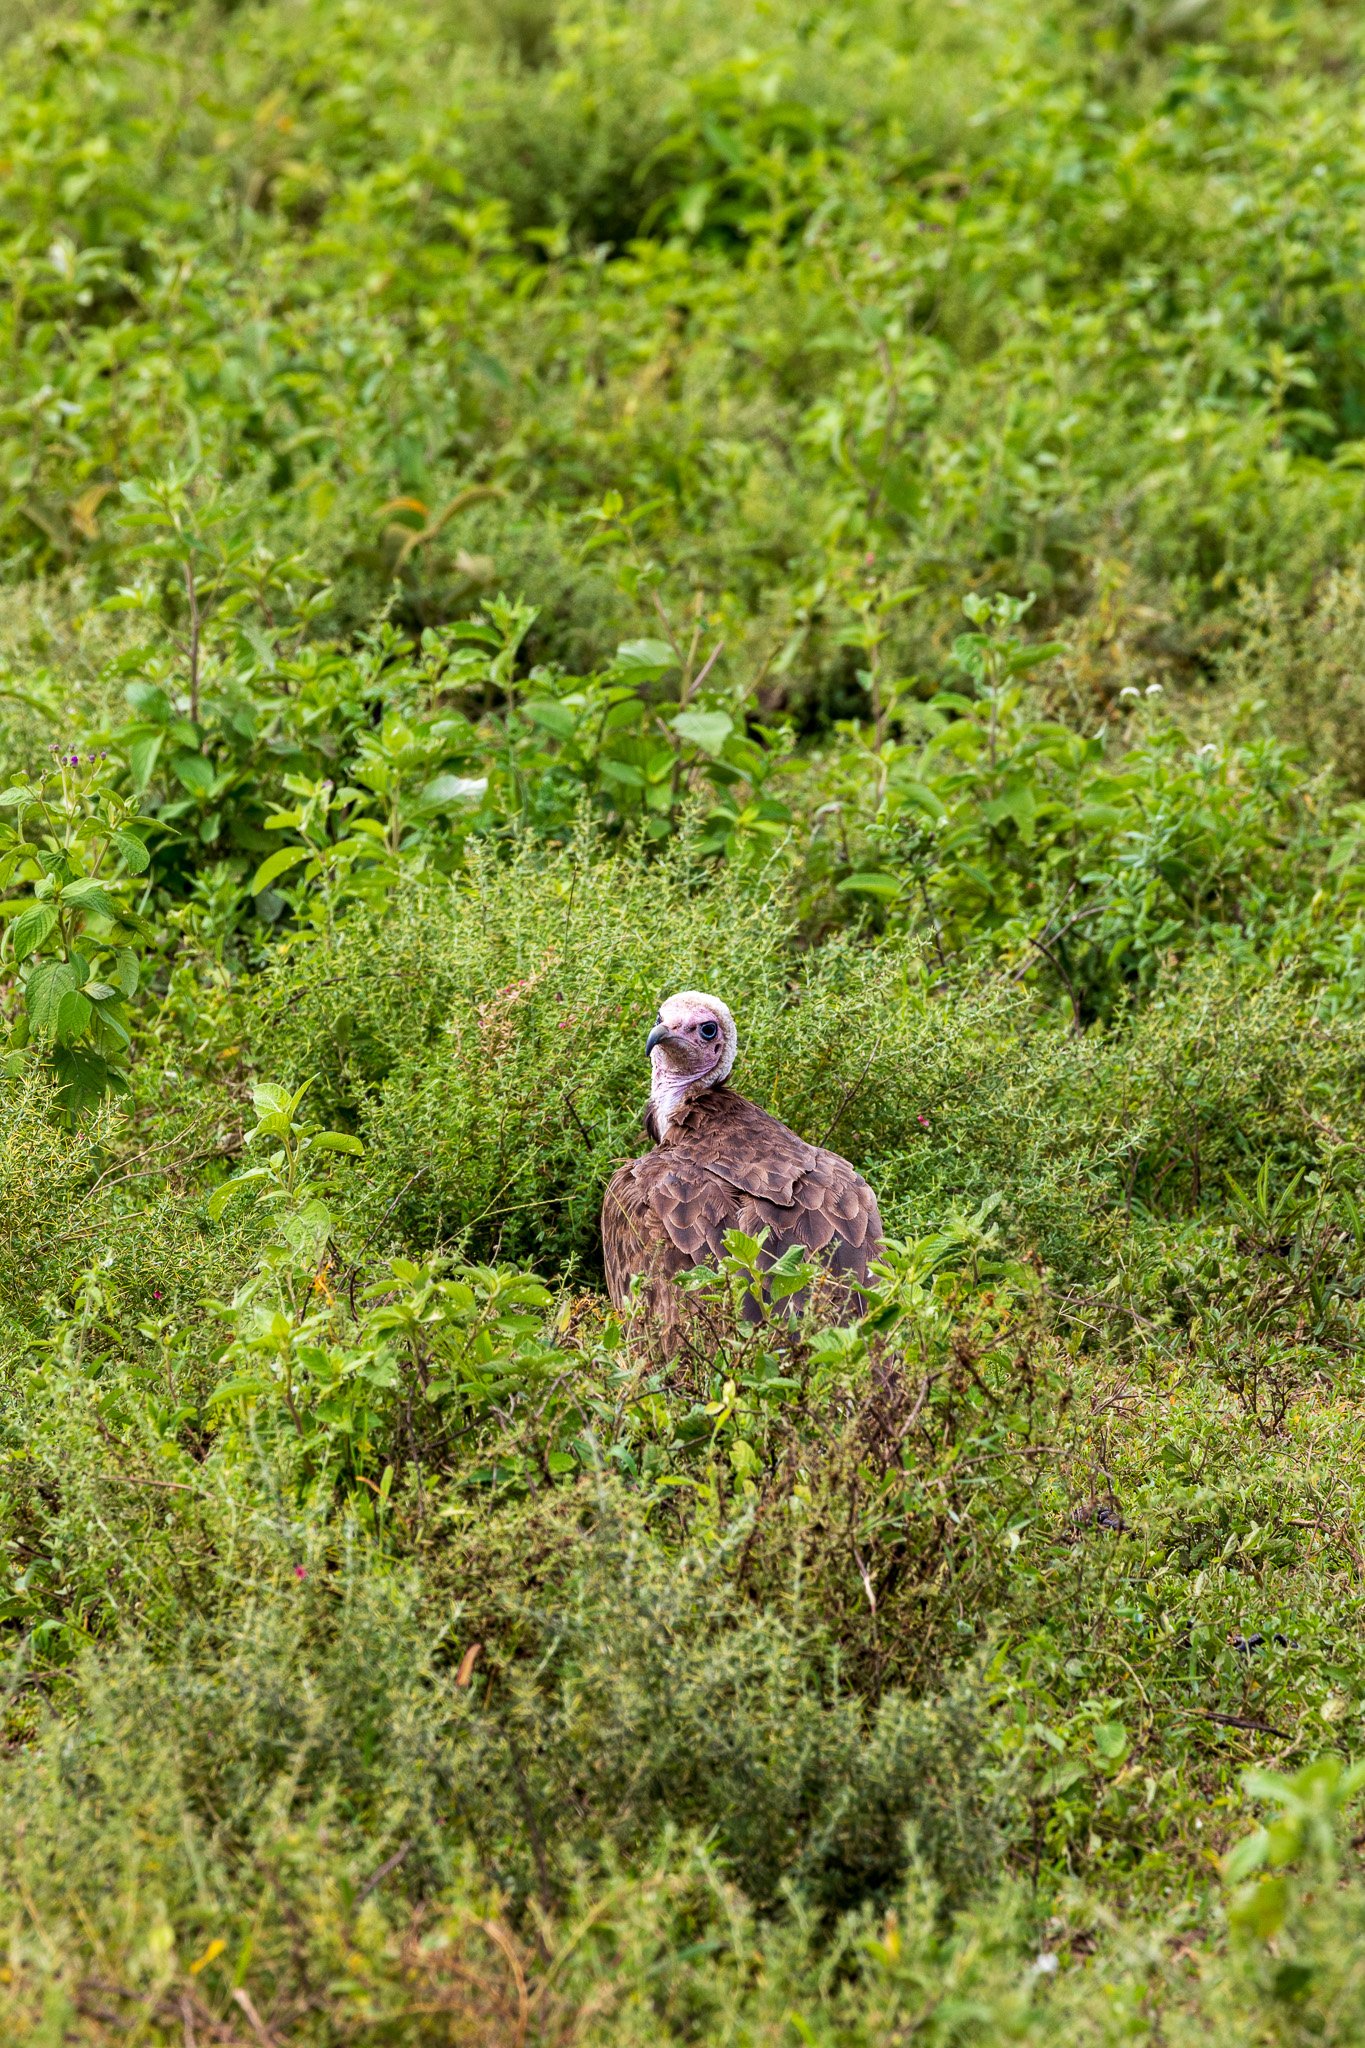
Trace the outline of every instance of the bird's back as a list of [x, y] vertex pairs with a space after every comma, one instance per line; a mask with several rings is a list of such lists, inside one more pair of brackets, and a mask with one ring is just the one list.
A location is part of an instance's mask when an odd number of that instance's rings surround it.
[[756, 1237], [765, 1233], [763, 1263], [768, 1266], [793, 1246], [818, 1257], [849, 1278], [864, 1282], [881, 1242], [881, 1221], [874, 1192], [847, 1161], [822, 1147], [812, 1145], [728, 1086], [701, 1091], [685, 1103], [654, 1150], [620, 1167], [607, 1188], [602, 1224], [607, 1281], [614, 1304], [624, 1306], [636, 1275], [645, 1275], [650, 1306], [668, 1322], [676, 1321], [676, 1291], [668, 1283], [676, 1273], [723, 1256], [725, 1232], [736, 1229]]

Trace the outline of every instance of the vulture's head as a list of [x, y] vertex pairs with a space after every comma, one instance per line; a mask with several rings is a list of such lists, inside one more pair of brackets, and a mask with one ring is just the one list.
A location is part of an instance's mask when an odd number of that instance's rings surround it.
[[734, 1064], [738, 1047], [736, 1025], [727, 1004], [714, 996], [687, 990], [664, 1001], [645, 1044], [651, 1060], [655, 1093], [679, 1093], [697, 1083], [710, 1087], [726, 1079]]

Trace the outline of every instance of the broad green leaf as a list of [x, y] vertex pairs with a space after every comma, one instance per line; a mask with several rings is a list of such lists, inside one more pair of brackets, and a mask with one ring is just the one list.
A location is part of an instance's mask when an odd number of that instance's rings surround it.
[[124, 693], [126, 700], [142, 720], [158, 724], [168, 723], [174, 714], [168, 695], [161, 686], [143, 681], [134, 681], [127, 686]]
[[1038, 808], [1037, 793], [1030, 782], [1016, 782], [1010, 786], [997, 798], [982, 806], [982, 816], [996, 826], [1012, 820], [1025, 844], [1032, 844]]
[[70, 963], [57, 961], [42, 964], [31, 973], [25, 987], [25, 1001], [31, 1028], [49, 1037], [56, 1032], [59, 1007], [64, 997], [78, 988], [78, 976]]
[[630, 763], [604, 756], [599, 758], [598, 766], [600, 774], [608, 780], [619, 784], [624, 787], [638, 790], [646, 787], [646, 778], [639, 768]]
[[577, 722], [573, 713], [568, 707], [557, 701], [539, 699], [526, 702], [521, 707], [525, 717], [560, 740], [572, 738]]
[[204, 1404], [205, 1412], [211, 1413], [235, 1400], [261, 1397], [273, 1391], [274, 1382], [258, 1376], [238, 1376], [218, 1387], [207, 1399]]
[[250, 894], [259, 895], [278, 878], [312, 856], [312, 850], [306, 846], [282, 848], [269, 856], [260, 864], [250, 884]]
[[1128, 1747], [1128, 1734], [1123, 1724], [1113, 1721], [1097, 1724], [1094, 1733], [1097, 1750], [1108, 1760], [1116, 1762], [1124, 1756]]
[[58, 924], [58, 912], [51, 903], [36, 903], [22, 912], [15, 920], [12, 934], [15, 959], [21, 961], [25, 959], [42, 945]]
[[172, 757], [171, 768], [183, 788], [191, 795], [205, 797], [211, 793], [216, 779], [212, 765], [200, 754], [186, 750], [178, 752]]
[[121, 1056], [131, 1043], [131, 1038], [116, 1009], [95, 1005], [91, 1029], [91, 1037], [98, 1049], [108, 1054]]
[[424, 786], [418, 798], [418, 807], [423, 810], [435, 810], [480, 802], [488, 789], [488, 778], [444, 774], [433, 779]]
[[1087, 1775], [1087, 1766], [1079, 1760], [1070, 1760], [1059, 1763], [1042, 1775], [1037, 1787], [1038, 1796], [1047, 1798], [1059, 1797]]
[[139, 792], [145, 789], [152, 778], [164, 740], [164, 732], [151, 727], [127, 739], [127, 752], [131, 777], [134, 788]]
[[885, 872], [870, 871], [856, 873], [839, 882], [836, 886], [839, 893], [862, 894], [888, 901], [896, 900], [902, 893], [903, 883], [897, 876]]
[[691, 710], [679, 712], [671, 721], [672, 729], [683, 739], [709, 755], [719, 755], [734, 729], [734, 721], [727, 713], [716, 711]]
[[126, 1094], [128, 1085], [124, 1076], [99, 1053], [84, 1045], [59, 1046], [53, 1054], [53, 1065], [57, 1078], [59, 1099], [65, 1109], [76, 1114], [96, 1107], [108, 1093]]
[[921, 781], [910, 779], [896, 782], [894, 786], [896, 794], [909, 804], [937, 820], [947, 817], [945, 806], [932, 788]]
[[1235, 1845], [1225, 1856], [1223, 1864], [1224, 1876], [1229, 1883], [1239, 1883], [1264, 1866], [1269, 1850], [1269, 1834], [1265, 1828], [1258, 1828]]
[[208, 1216], [213, 1222], [219, 1221], [230, 1201], [240, 1192], [249, 1186], [271, 1178], [269, 1168], [259, 1167], [246, 1170], [221, 1185], [210, 1198], [207, 1207]]
[[348, 1134], [332, 1132], [324, 1132], [311, 1139], [314, 1149], [329, 1152], [349, 1154], [355, 1156], [364, 1156], [364, 1147], [360, 1140]]
[[141, 874], [148, 868], [150, 856], [144, 842], [132, 833], [119, 829], [112, 833], [112, 841], [126, 867], [134, 874]]
[[1234, 1896], [1228, 1908], [1228, 1922], [1235, 1930], [1265, 1941], [1278, 1932], [1283, 1925], [1289, 1902], [1289, 1888], [1287, 1879], [1282, 1877], [1263, 1877], [1241, 1888]]
[[118, 905], [103, 886], [92, 878], [84, 877], [67, 884], [61, 891], [62, 901], [75, 907], [90, 915], [100, 916], [115, 920], [119, 917]]
[[679, 665], [677, 657], [669, 643], [654, 639], [642, 639], [623, 643], [617, 648], [613, 666], [616, 671], [630, 677], [632, 681], [641, 681], [659, 677]]
[[136, 995], [139, 984], [139, 964], [136, 953], [130, 948], [121, 946], [116, 953], [117, 980], [119, 988], [124, 997], [130, 1000]]
[[73, 988], [62, 995], [57, 1006], [55, 1029], [59, 1042], [68, 1043], [84, 1035], [89, 1026], [93, 1013], [91, 1004], [82, 991]]

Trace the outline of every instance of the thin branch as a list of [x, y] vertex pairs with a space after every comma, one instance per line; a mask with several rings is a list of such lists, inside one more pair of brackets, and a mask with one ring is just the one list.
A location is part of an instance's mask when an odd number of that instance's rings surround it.
[[817, 1143], [823, 1148], [841, 1120], [854, 1099], [861, 1090], [881, 1049], [881, 1040], [877, 1041], [861, 1073], [846, 1091], [834, 1115]]
[[355, 1286], [363, 1259], [371, 1244], [387, 1222], [403, 1197], [418, 1180], [429, 1170], [430, 1161], [418, 1169], [400, 1189], [379, 1221], [373, 1228], [364, 1242], [352, 1266], [347, 1285], [347, 1292], [353, 1319], [359, 1321], [355, 1297]]
[[357, 1908], [386, 1878], [402, 1864], [414, 1846], [413, 1839], [407, 1839], [360, 1885], [355, 1895], [354, 1904]]
[[199, 711], [201, 622], [192, 557], [187, 556], [184, 565], [184, 574], [189, 608], [190, 630], [188, 653], [190, 672], [190, 721], [197, 724]]
[[1249, 1731], [1263, 1733], [1284, 1741], [1293, 1739], [1288, 1733], [1259, 1720], [1243, 1716], [1227, 1714], [1191, 1707], [1175, 1707], [1175, 1712], [1205, 1719], [1215, 1723]]
[[574, 1121], [585, 1144], [591, 1147], [592, 1140], [582, 1120], [570, 1089], [566, 1088], [563, 1092], [563, 1098], [569, 1109]]

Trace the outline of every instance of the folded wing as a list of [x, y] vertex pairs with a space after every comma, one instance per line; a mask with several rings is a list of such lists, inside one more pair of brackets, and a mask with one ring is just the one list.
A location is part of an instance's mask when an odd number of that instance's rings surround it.
[[624, 1306], [637, 1275], [643, 1277], [646, 1305], [669, 1328], [679, 1323], [683, 1304], [671, 1281], [677, 1273], [722, 1257], [725, 1233], [734, 1228], [756, 1237], [764, 1233], [763, 1265], [768, 1266], [794, 1246], [856, 1281], [865, 1281], [883, 1236], [878, 1206], [869, 1184], [839, 1155], [806, 1143], [778, 1121], [728, 1089], [715, 1091], [691, 1103], [663, 1145], [618, 1169], [608, 1188], [601, 1217], [606, 1275], [613, 1303]]

